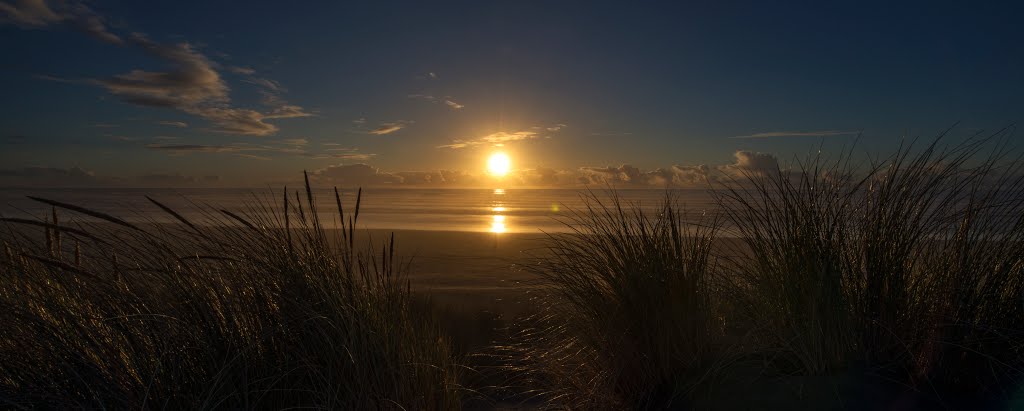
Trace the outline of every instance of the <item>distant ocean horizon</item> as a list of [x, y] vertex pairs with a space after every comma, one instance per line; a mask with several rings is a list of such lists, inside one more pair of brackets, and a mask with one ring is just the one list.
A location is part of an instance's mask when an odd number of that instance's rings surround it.
[[[567, 216], [569, 209], [579, 209], [583, 204], [581, 197], [589, 190], [559, 188], [535, 189], [366, 188], [363, 192], [358, 228], [393, 230], [416, 230], [515, 233], [565, 232], [569, 230], [560, 220]], [[145, 199], [150, 196], [197, 223], [202, 223], [202, 205], [242, 212], [256, 199], [280, 207], [282, 190], [243, 188], [189, 188], [185, 189], [147, 188], [0, 188], [0, 215], [6, 217], [41, 218], [50, 212], [50, 207], [26, 197], [34, 196], [73, 204], [116, 216], [130, 222], [174, 222], [173, 218]], [[695, 214], [714, 213], [717, 208], [709, 191], [705, 189], [628, 189], [616, 191], [622, 200], [638, 204], [653, 212], [661, 204], [667, 193], [671, 193], [686, 210]], [[318, 189], [314, 193], [321, 220], [329, 226], [336, 220], [337, 210], [332, 190]], [[341, 190], [344, 207], [354, 207], [356, 189]], [[608, 192], [605, 187], [590, 190], [601, 199], [606, 201]], [[90, 218], [68, 212], [62, 213], [80, 221]], [[305, 202], [305, 193], [300, 190], [300, 195]], [[288, 194], [294, 198], [294, 189]]]

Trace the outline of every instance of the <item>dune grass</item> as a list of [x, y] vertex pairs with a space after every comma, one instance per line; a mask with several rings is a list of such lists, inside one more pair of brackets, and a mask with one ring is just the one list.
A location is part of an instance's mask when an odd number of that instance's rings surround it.
[[777, 406], [795, 406], [803, 401], [839, 401], [802, 406], [888, 407], [899, 402], [902, 406], [1004, 408], [1016, 393], [1024, 368], [1024, 171], [1019, 161], [1006, 156], [1005, 133], [949, 145], [909, 143], [892, 156], [858, 165], [848, 151], [833, 159], [817, 155], [780, 170], [735, 173], [713, 183], [720, 218], [687, 218], [683, 208], [669, 198], [654, 214], [622, 201], [613, 190], [605, 200], [589, 193], [582, 208], [568, 211], [569, 234], [551, 235], [541, 255], [524, 268], [538, 273], [551, 290], [541, 302], [545, 313], [524, 326], [518, 340], [496, 349], [506, 357], [512, 385], [554, 407], [607, 408], [683, 408], [737, 402], [731, 397], [741, 384], [801, 384], [823, 393], [783, 395]]
[[[212, 408], [455, 409], [460, 407], [456, 360], [430, 313], [413, 300], [405, 278], [406, 267], [395, 260], [393, 238], [378, 250], [354, 244], [360, 195], [347, 213], [335, 189], [339, 230], [325, 230], [307, 181], [305, 194], [255, 197], [243, 213], [204, 208], [202, 221], [190, 221], [156, 200], [151, 201], [181, 224], [136, 224], [70, 204], [38, 198], [54, 207], [53, 217], [44, 221], [9, 219], [0, 264], [0, 371], [0, 399], [4, 407], [208, 409]], [[93, 223], [59, 222], [59, 215], [91, 216]], [[37, 229], [45, 230], [45, 237], [31, 234]]]
[[549, 235], [545, 255], [524, 268], [536, 272], [550, 288], [550, 294], [543, 302], [548, 309], [523, 332], [516, 344], [501, 348], [512, 358], [509, 367], [516, 384], [534, 388], [529, 392], [551, 405], [587, 409], [657, 408], [686, 406], [692, 392], [706, 382], [720, 361], [722, 324], [716, 313], [714, 266], [711, 249], [718, 222], [707, 218], [696, 224], [670, 197], [653, 216], [638, 204], [624, 204], [614, 195], [606, 202], [592, 194], [584, 198], [585, 208], [570, 211], [565, 223], [574, 231], [569, 234]]
[[745, 318], [756, 332], [758, 347], [780, 373], [788, 375], [852, 375], [892, 386], [892, 392], [910, 392], [937, 404], [954, 404], [961, 400], [979, 407], [985, 401], [1006, 401], [1013, 393], [1007, 390], [1021, 380], [1022, 313], [1024, 188], [1020, 163], [1006, 157], [998, 135], [943, 147], [940, 139], [924, 147], [904, 146], [893, 156], [866, 166], [852, 166], [847, 155], [831, 161], [817, 156], [788, 170], [758, 174], [746, 173], [718, 191], [719, 203], [743, 242], [725, 277], [735, 280], [730, 298], [737, 307], [748, 309]]

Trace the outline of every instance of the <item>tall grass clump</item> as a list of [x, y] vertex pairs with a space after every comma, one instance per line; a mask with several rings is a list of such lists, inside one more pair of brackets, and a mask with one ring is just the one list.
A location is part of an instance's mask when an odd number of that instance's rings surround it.
[[1004, 134], [943, 146], [940, 139], [923, 147], [910, 143], [892, 156], [866, 164], [853, 164], [848, 153], [831, 160], [816, 155], [789, 168], [757, 173], [745, 172], [716, 189], [718, 200], [740, 242], [726, 276], [734, 281], [731, 298], [745, 313], [758, 338], [752, 341], [752, 350], [760, 350], [781, 374], [869, 376], [947, 404], [960, 398], [1007, 398], [1006, 388], [1020, 381], [1022, 333], [1022, 258], [1024, 254], [1024, 191], [1021, 163], [1005, 156]]
[[[415, 309], [405, 276], [407, 267], [395, 260], [393, 238], [377, 250], [355, 244], [360, 198], [346, 211], [336, 189], [338, 230], [330, 230], [322, 223], [307, 179], [304, 194], [254, 197], [242, 212], [202, 207], [202, 217], [191, 220], [154, 199], [150, 200], [177, 224], [133, 223], [77, 205], [37, 198], [55, 209], [46, 220], [7, 218], [0, 264], [0, 398], [5, 408], [53, 408], [174, 409], [311, 407], [333, 409], [451, 409], [460, 407], [454, 358], [428, 310]], [[76, 221], [75, 216], [89, 216], [89, 221]]]
[[712, 276], [715, 263], [710, 253], [717, 223], [704, 218], [697, 223], [686, 221], [687, 214], [669, 197], [654, 214], [642, 209], [639, 204], [623, 204], [615, 193], [606, 201], [592, 194], [585, 197], [582, 209], [569, 210], [566, 222], [572, 233], [549, 235], [542, 257], [527, 268], [539, 274], [548, 286], [545, 313], [522, 335], [521, 345], [509, 348], [513, 358], [511, 368], [533, 392], [553, 405], [589, 409], [654, 408], [686, 406], [692, 393], [707, 380], [719, 361], [722, 327], [716, 313]]

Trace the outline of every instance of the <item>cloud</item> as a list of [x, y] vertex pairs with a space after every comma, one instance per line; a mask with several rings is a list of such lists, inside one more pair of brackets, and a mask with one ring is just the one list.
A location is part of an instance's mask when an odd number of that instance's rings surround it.
[[271, 91], [276, 92], [281, 92], [288, 91], [278, 82], [270, 79], [262, 78], [251, 78], [244, 80], [245, 82], [261, 86]]
[[283, 104], [264, 116], [265, 119], [276, 119], [299, 118], [312, 116], [313, 114], [304, 111], [302, 107], [294, 105]]
[[57, 82], [71, 84], [80, 84], [84, 82], [86, 83], [89, 81], [85, 81], [65, 78], [42, 74], [36, 74], [31, 77], [42, 80]]
[[444, 98], [439, 98], [429, 94], [408, 94], [406, 98], [417, 100], [421, 100], [436, 104], [442, 104], [442, 103], [453, 110], [460, 110], [466, 106], [455, 101], [453, 97], [449, 96], [445, 96]]
[[255, 70], [249, 67], [232, 66], [228, 66], [227, 69], [232, 72], [238, 74], [246, 75], [250, 75], [255, 74]]
[[779, 169], [779, 164], [777, 159], [773, 154], [755, 152], [742, 150], [739, 150], [734, 153], [735, 163], [719, 167], [720, 170], [732, 175], [763, 175], [768, 173], [777, 172]]
[[392, 133], [400, 130], [406, 127], [407, 122], [392, 122], [388, 123], [383, 123], [374, 129], [367, 131], [371, 134], [378, 135], [383, 135]]
[[393, 174], [382, 172], [377, 168], [364, 164], [360, 163], [349, 165], [334, 165], [315, 171], [311, 176], [311, 178], [321, 183], [336, 185], [360, 186], [379, 185], [386, 185], [399, 184], [403, 182], [403, 178]]
[[260, 160], [266, 160], [268, 161], [272, 159], [269, 157], [243, 153], [236, 154], [237, 157]]
[[522, 184], [529, 186], [551, 186], [570, 185], [576, 183], [576, 179], [573, 173], [568, 170], [561, 170], [545, 167], [538, 167], [533, 169], [528, 169], [520, 171], [517, 176], [520, 180]]
[[264, 122], [265, 116], [257, 111], [246, 109], [226, 107], [185, 107], [183, 111], [202, 117], [217, 126], [209, 130], [216, 132], [230, 134], [260, 136], [272, 135], [279, 130], [275, 125]]
[[[15, 0], [0, 3], [0, 22], [26, 28], [40, 28], [58, 24], [68, 24], [106, 42], [132, 45], [169, 64], [165, 71], [135, 70], [103, 79], [73, 80], [38, 74], [37, 78], [68, 83], [87, 83], [101, 86], [114, 96], [127, 103], [153, 107], [173, 108], [202, 118], [213, 124], [212, 131], [231, 134], [264, 136], [276, 133], [278, 128], [264, 120], [304, 117], [311, 116], [302, 107], [287, 104], [278, 98], [269, 113], [231, 106], [228, 94], [229, 88], [216, 69], [218, 65], [212, 62], [189, 43], [161, 44], [151, 40], [141, 33], [132, 33], [126, 40], [108, 31], [103, 18], [78, 1]], [[286, 91], [277, 81], [261, 78], [246, 80], [275, 92]], [[252, 69], [232, 66], [227, 69], [237, 73], [255, 73]]]
[[362, 161], [367, 161], [372, 159], [377, 156], [377, 154], [367, 153], [354, 153], [351, 152], [347, 153], [327, 153], [315, 154], [310, 157], [317, 159], [323, 159], [330, 158], [343, 160]]
[[425, 94], [409, 94], [406, 98], [413, 99], [423, 100], [431, 102], [436, 102], [436, 98], [434, 96]]
[[195, 50], [190, 44], [162, 45], [151, 41], [143, 35], [136, 33], [131, 36], [131, 42], [149, 53], [172, 64], [171, 71], [159, 72], [139, 70], [96, 81], [112, 94], [127, 102], [140, 105], [160, 107], [197, 107], [202, 104], [217, 103], [224, 103], [228, 101], [228, 88], [207, 58]]
[[483, 145], [502, 146], [507, 143], [536, 139], [543, 136], [534, 131], [502, 132], [504, 131], [490, 134], [471, 140], [455, 140], [449, 144], [437, 146], [436, 148], [441, 148], [458, 149]]
[[281, 144], [292, 146], [305, 146], [308, 144], [308, 140], [304, 138], [294, 138], [292, 139], [285, 139], [280, 141]]
[[153, 143], [145, 145], [145, 147], [152, 150], [165, 151], [177, 154], [184, 154], [196, 152], [209, 153], [223, 153], [228, 152], [230, 153], [244, 151], [264, 151], [258, 147], [252, 147], [225, 145], [180, 144], [170, 144]]
[[146, 106], [174, 108], [210, 121], [215, 126], [212, 131], [231, 134], [265, 136], [279, 131], [277, 127], [264, 121], [267, 117], [262, 113], [248, 109], [230, 107], [227, 86], [211, 62], [188, 43], [169, 45], [155, 43], [140, 33], [134, 33], [130, 38], [131, 42], [148, 53], [170, 63], [170, 70], [161, 72], [139, 70], [96, 81], [110, 93], [128, 103]]
[[66, 169], [50, 167], [23, 167], [25, 168], [0, 170], [0, 185], [8, 187], [22, 187], [42, 185], [47, 186], [80, 185], [95, 185], [103, 183], [93, 172], [76, 167]]
[[115, 44], [123, 44], [123, 40], [108, 30], [102, 17], [80, 2], [74, 1], [16, 0], [8, 2], [0, 2], [0, 24], [12, 24], [24, 28], [43, 28], [58, 24], [66, 24], [104, 42]]
[[156, 124], [162, 125], [180, 128], [187, 128], [188, 124], [184, 122], [178, 121], [160, 121]]
[[854, 135], [861, 133], [857, 131], [855, 131], [823, 130], [825, 131], [800, 131], [794, 132], [784, 131], [766, 132], [747, 135], [729, 137], [734, 139], [757, 138], [788, 137], [818, 137], [831, 136]]
[[357, 148], [342, 148], [328, 149], [321, 152], [308, 150], [308, 140], [303, 138], [278, 140], [276, 145], [260, 145], [241, 143], [219, 145], [167, 143], [152, 143], [144, 145], [148, 149], [165, 152], [173, 156], [180, 156], [198, 153], [218, 153], [263, 160], [271, 160], [273, 156], [297, 156], [315, 159], [335, 159], [359, 161], [367, 161], [377, 156], [372, 153], [361, 153]]
[[678, 165], [646, 171], [632, 165], [623, 165], [616, 167], [582, 167], [578, 169], [576, 181], [581, 184], [591, 185], [598, 184], [662, 187], [698, 187], [717, 180], [725, 169], [734, 170], [735, 164], [713, 167], [706, 165]]
[[148, 187], [169, 187], [192, 186], [200, 184], [204, 185], [217, 183], [221, 180], [219, 176], [204, 176], [198, 177], [179, 174], [163, 174], [158, 173], [139, 176], [136, 181]]

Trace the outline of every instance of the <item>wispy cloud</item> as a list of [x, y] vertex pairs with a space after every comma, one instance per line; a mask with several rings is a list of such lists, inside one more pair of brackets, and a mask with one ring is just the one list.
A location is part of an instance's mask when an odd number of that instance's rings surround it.
[[64, 78], [50, 75], [42, 74], [36, 74], [32, 76], [37, 79], [56, 82], [72, 84], [77, 84], [90, 83], [86, 80], [80, 80]]
[[549, 138], [551, 135], [542, 134], [541, 131], [557, 132], [564, 128], [565, 124], [557, 124], [557, 125], [545, 127], [539, 126], [534, 127], [529, 131], [523, 131], [509, 132], [501, 131], [482, 136], [475, 139], [457, 139], [448, 144], [437, 146], [436, 148], [458, 149], [474, 147], [483, 145], [500, 146], [510, 143], [543, 138]]
[[409, 94], [408, 93], [407, 98], [411, 99], [422, 100], [432, 102], [436, 102], [436, 98], [434, 96], [426, 94]]
[[79, 1], [68, 0], [62, 1], [30, 0], [17, 0], [12, 2], [0, 2], [0, 24], [12, 24], [24, 28], [44, 28], [52, 25], [66, 24], [91, 36], [102, 41], [114, 44], [123, 44], [123, 40], [118, 36], [110, 32], [105, 23], [105, 19]]
[[238, 153], [240, 154], [236, 154], [236, 156], [244, 158], [267, 161], [272, 160], [270, 157], [262, 156], [252, 154], [242, 153]]
[[187, 128], [188, 124], [184, 122], [178, 121], [160, 121], [156, 124], [162, 125], [180, 128]]
[[378, 135], [383, 135], [393, 133], [402, 129], [407, 126], [408, 122], [392, 122], [388, 123], [383, 123], [374, 129], [367, 131], [371, 134]]
[[264, 78], [248, 78], [250, 79], [242, 80], [248, 83], [258, 85], [272, 91], [277, 92], [281, 92], [288, 91], [278, 82], [270, 79]]
[[252, 75], [256, 73], [255, 69], [249, 67], [233, 66], [228, 66], [227, 69], [232, 72], [237, 74], [248, 75]]
[[[133, 33], [126, 38], [110, 33], [102, 17], [78, 1], [17, 0], [13, 2], [0, 2], [0, 24], [12, 24], [25, 28], [40, 28], [58, 24], [69, 24], [95, 37], [111, 43], [131, 45], [167, 63], [170, 67], [164, 71], [136, 70], [102, 79], [74, 80], [39, 74], [37, 78], [68, 83], [83, 83], [101, 86], [114, 96], [127, 103], [145, 106], [171, 108], [199, 117], [212, 123], [212, 131], [231, 134], [263, 136], [276, 133], [279, 129], [265, 120], [304, 117], [312, 115], [299, 106], [289, 104], [278, 98], [267, 112], [232, 106], [228, 94], [229, 88], [218, 71], [221, 66], [213, 62], [190, 43], [162, 44], [151, 40], [142, 33]], [[275, 93], [285, 92], [284, 86], [274, 80], [250, 77], [248, 81]], [[249, 68], [229, 66], [227, 70], [252, 76], [256, 71]]]
[[246, 151], [265, 151], [258, 147], [251, 147], [228, 145], [213, 145], [191, 144], [170, 144], [152, 143], [145, 146], [146, 148], [154, 150], [170, 152], [176, 154], [199, 153], [230, 153]]
[[735, 139], [758, 138], [791, 137], [816, 137], [831, 136], [854, 135], [859, 134], [859, 131], [822, 130], [824, 131], [782, 131], [766, 132], [730, 137]]
[[308, 144], [308, 140], [304, 138], [294, 138], [290, 139], [285, 139], [278, 142], [285, 145], [294, 146], [305, 146]]
[[275, 133], [279, 128], [265, 121], [267, 115], [253, 110], [229, 106], [228, 88], [210, 60], [188, 43], [169, 45], [156, 43], [136, 32], [130, 38], [131, 43], [147, 52], [172, 64], [172, 69], [165, 72], [158, 72], [139, 70], [95, 81], [124, 102], [145, 106], [174, 108], [202, 118], [214, 124], [213, 131], [232, 134], [264, 136]]
[[460, 110], [466, 106], [455, 101], [453, 97], [449, 96], [446, 96], [442, 98], [436, 97], [434, 95], [426, 94], [408, 94], [407, 98], [416, 100], [420, 100], [429, 102], [435, 104], [443, 104], [449, 108], [453, 110]]
[[320, 151], [311, 151], [308, 147], [308, 140], [303, 138], [279, 140], [275, 145], [260, 145], [244, 143], [225, 144], [221, 145], [156, 143], [146, 144], [145, 147], [152, 150], [166, 152], [174, 156], [181, 156], [196, 153], [217, 153], [228, 154], [248, 158], [264, 160], [270, 160], [274, 156], [297, 156], [315, 159], [339, 159], [365, 161], [374, 158], [376, 154], [360, 152], [358, 148], [339, 148]]
[[302, 107], [294, 105], [285, 104], [275, 108], [264, 116], [265, 119], [277, 119], [300, 118], [313, 116], [313, 114], [305, 111]]
[[310, 156], [315, 159], [335, 159], [355, 161], [367, 161], [372, 159], [377, 156], [376, 154], [364, 153], [359, 153], [350, 152], [346, 153], [323, 153]]

